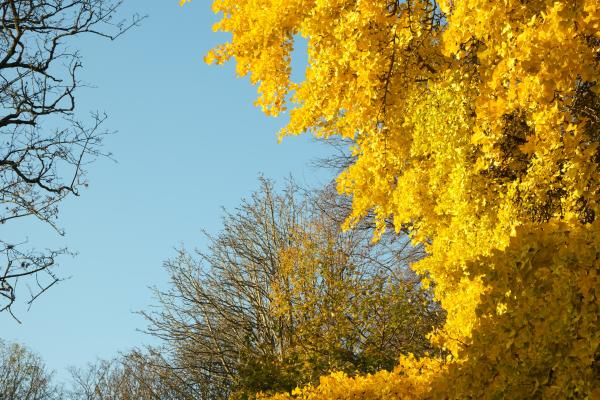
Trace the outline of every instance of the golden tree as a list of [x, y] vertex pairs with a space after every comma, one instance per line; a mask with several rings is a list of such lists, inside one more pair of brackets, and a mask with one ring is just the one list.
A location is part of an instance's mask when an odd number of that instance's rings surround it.
[[[310, 132], [323, 137], [337, 135], [352, 140], [356, 161], [338, 177], [338, 190], [353, 197], [353, 212], [347, 222], [349, 227], [373, 210], [381, 232], [391, 217], [397, 230], [409, 229], [415, 243], [425, 244], [429, 256], [413, 266], [418, 273], [427, 273], [436, 284], [435, 295], [449, 314], [445, 326], [431, 337], [432, 342], [444, 346], [452, 355], [445, 360], [404, 358], [397, 373], [353, 379], [336, 376], [324, 378], [321, 387], [297, 392], [309, 398], [346, 398], [361, 392], [363, 397], [506, 398], [600, 398], [600, 330], [598, 298], [600, 291], [600, 239], [598, 167], [600, 160], [600, 103], [597, 83], [600, 73], [600, 5], [597, 0], [461, 0], [366, 0], [215, 0], [212, 8], [223, 16], [214, 29], [232, 33], [231, 41], [213, 50], [206, 59], [219, 64], [234, 58], [238, 73], [258, 85], [258, 105], [269, 115], [277, 115], [289, 108], [290, 120], [280, 136]], [[292, 48], [299, 35], [308, 41], [308, 65], [303, 82], [290, 81]]]

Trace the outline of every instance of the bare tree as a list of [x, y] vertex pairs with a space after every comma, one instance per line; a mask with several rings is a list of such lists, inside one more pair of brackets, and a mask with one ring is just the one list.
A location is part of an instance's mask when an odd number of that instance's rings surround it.
[[0, 399], [5, 400], [57, 400], [62, 399], [61, 395], [62, 393], [60, 388], [52, 383], [52, 378], [53, 374], [47, 370], [42, 360], [37, 356], [24, 347], [18, 344], [12, 344], [6, 343], [0, 340]]
[[[2, 27], [0, 34], [0, 224], [8, 224], [23, 217], [33, 217], [47, 224], [59, 234], [64, 234], [57, 224], [59, 205], [64, 198], [70, 195], [77, 196], [81, 188], [87, 185], [85, 178], [86, 166], [98, 156], [104, 155], [101, 150], [102, 139], [107, 132], [101, 129], [105, 116], [98, 113], [92, 114], [92, 123], [83, 123], [74, 114], [76, 103], [76, 90], [81, 84], [77, 77], [82, 64], [79, 52], [71, 47], [71, 43], [78, 37], [87, 33], [111, 39], [115, 38], [139, 22], [141, 18], [135, 17], [127, 23], [115, 21], [115, 13], [123, 0], [0, 0], [0, 15]], [[52, 270], [58, 256], [68, 251], [64, 249], [41, 251], [27, 248], [25, 243], [2, 236], [0, 240], [0, 252], [3, 258], [0, 276], [0, 311], [10, 311], [16, 297], [18, 282], [25, 280], [30, 287], [29, 304], [60, 279]]]
[[199, 397], [192, 388], [187, 387], [171, 369], [165, 368], [161, 354], [155, 351], [145, 352], [135, 350], [110, 360], [98, 360], [97, 362], [88, 364], [85, 368], [71, 368], [70, 372], [72, 380], [70, 389], [65, 395], [65, 399], [74, 400], [130, 400], [134, 399], [153, 400], [196, 400], [203, 397]]

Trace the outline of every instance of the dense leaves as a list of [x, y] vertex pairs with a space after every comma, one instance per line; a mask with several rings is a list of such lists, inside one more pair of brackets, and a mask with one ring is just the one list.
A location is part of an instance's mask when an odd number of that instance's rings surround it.
[[[596, 0], [464, 1], [314, 0], [216, 0], [212, 8], [223, 16], [214, 29], [232, 33], [231, 41], [210, 52], [206, 61], [220, 63], [235, 58], [238, 75], [250, 75], [251, 82], [258, 85], [258, 104], [267, 114], [278, 115], [289, 108], [290, 119], [281, 136], [310, 132], [323, 137], [337, 135], [351, 140], [356, 161], [338, 177], [338, 189], [353, 198], [353, 212], [347, 220], [347, 228], [374, 211], [380, 235], [385, 229], [385, 221], [391, 218], [397, 231], [408, 229], [415, 243], [425, 245], [429, 256], [414, 265], [415, 271], [429, 276], [436, 285], [434, 294], [448, 313], [446, 324], [431, 337], [432, 342], [449, 350], [449, 358], [404, 359], [394, 378], [381, 379], [388, 387], [375, 392], [365, 389], [380, 375], [346, 380], [338, 375], [323, 379], [321, 387], [299, 391], [306, 398], [388, 397], [392, 392], [402, 397], [469, 398], [594, 398], [600, 396], [600, 325], [597, 295], [600, 291], [599, 192], [598, 177], [600, 113], [597, 82], [600, 75], [600, 6]], [[295, 38], [301, 34], [308, 42], [308, 65], [304, 81], [290, 82], [290, 60]]]

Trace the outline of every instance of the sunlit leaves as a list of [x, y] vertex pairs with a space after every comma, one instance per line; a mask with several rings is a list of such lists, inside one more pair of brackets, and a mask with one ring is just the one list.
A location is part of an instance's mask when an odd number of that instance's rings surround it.
[[[414, 265], [415, 271], [428, 274], [435, 284], [436, 296], [448, 312], [447, 324], [430, 339], [451, 352], [451, 360], [424, 359], [436, 366], [431, 374], [414, 372], [409, 364], [387, 379], [389, 395], [400, 396], [419, 379], [427, 379], [426, 391], [413, 390], [404, 397], [427, 395], [443, 398], [590, 398], [600, 394], [600, 323], [598, 316], [600, 226], [599, 222], [600, 102], [597, 96], [600, 73], [600, 7], [596, 0], [550, 1], [484, 0], [434, 1], [264, 0], [218, 0], [214, 8], [224, 16], [215, 28], [232, 33], [232, 40], [210, 55], [218, 63], [235, 58], [240, 76], [250, 74], [259, 91], [258, 105], [273, 116], [289, 108], [291, 117], [281, 136], [311, 132], [319, 136], [339, 135], [353, 140], [356, 162], [338, 177], [338, 190], [354, 197], [348, 227], [374, 210], [381, 230], [391, 218], [397, 229], [409, 229], [415, 242], [427, 245], [429, 257]], [[298, 392], [308, 398], [353, 397], [349, 384], [365, 388], [360, 397], [385, 398], [368, 390], [370, 377], [351, 379], [336, 375], [323, 379], [321, 387]], [[303, 82], [290, 82], [290, 56], [297, 34], [308, 39], [308, 67]]]

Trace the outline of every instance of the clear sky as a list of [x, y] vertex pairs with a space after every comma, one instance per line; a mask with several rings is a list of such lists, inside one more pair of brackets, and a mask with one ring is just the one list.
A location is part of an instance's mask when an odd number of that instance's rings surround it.
[[[246, 79], [236, 79], [232, 63], [224, 67], [206, 66], [202, 60], [206, 50], [227, 39], [226, 35], [213, 33], [211, 27], [217, 18], [210, 10], [210, 0], [197, 0], [181, 8], [176, 0], [127, 0], [119, 13], [124, 16], [136, 13], [149, 15], [141, 25], [113, 43], [92, 37], [72, 43], [83, 51], [84, 63], [80, 78], [97, 88], [80, 90], [77, 96], [79, 115], [84, 118], [89, 110], [102, 110], [110, 114], [106, 127], [119, 132], [106, 140], [105, 149], [114, 153], [117, 163], [104, 159], [92, 164], [89, 175], [90, 186], [80, 197], [63, 202], [60, 220], [68, 235], [58, 239], [45, 225], [23, 220], [1, 226], [1, 234], [14, 240], [25, 237], [41, 247], [68, 246], [79, 253], [77, 257], [61, 259], [60, 275], [70, 279], [53, 288], [35, 303], [29, 312], [17, 307], [15, 311], [24, 324], [19, 325], [5, 313], [0, 315], [0, 338], [25, 344], [43, 357], [49, 367], [63, 377], [65, 367], [82, 365], [98, 357], [109, 358], [132, 347], [151, 343], [151, 339], [135, 330], [145, 327], [144, 320], [131, 312], [146, 308], [153, 303], [148, 286], [165, 287], [167, 278], [162, 269], [161, 263], [175, 254], [174, 248], [182, 244], [189, 248], [205, 246], [200, 229], [217, 232], [220, 226], [221, 207], [232, 208], [257, 188], [258, 173], [279, 180], [292, 174], [302, 183], [312, 185], [326, 182], [330, 173], [309, 167], [309, 162], [327, 150], [307, 137], [289, 138], [277, 145], [276, 132], [285, 122], [285, 117], [274, 119], [265, 117], [252, 104], [256, 92]], [[305, 56], [298, 54], [295, 74], [301, 74]], [[21, 291], [23, 301], [28, 293]]]

